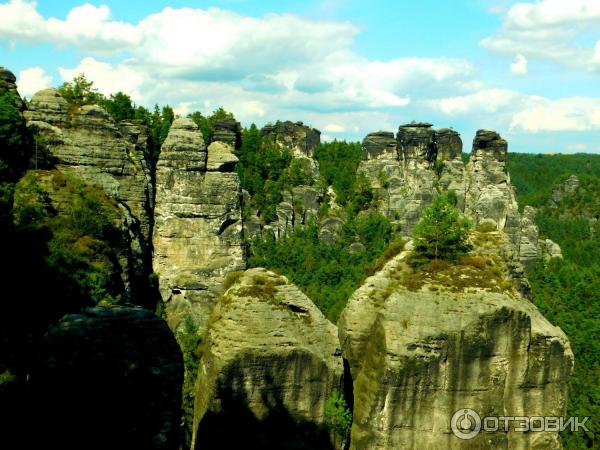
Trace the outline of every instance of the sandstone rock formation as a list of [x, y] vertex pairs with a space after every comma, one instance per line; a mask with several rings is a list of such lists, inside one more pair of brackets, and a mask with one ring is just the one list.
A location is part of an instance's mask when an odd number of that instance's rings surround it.
[[323, 423], [325, 402], [335, 389], [342, 389], [343, 366], [335, 326], [329, 322], [312, 302], [285, 278], [267, 270], [258, 268], [238, 274], [224, 295], [217, 301], [211, 317], [199, 371], [194, 422], [194, 441], [196, 449], [211, 448], [263, 448], [273, 449], [296, 448], [330, 448], [329, 437], [317, 428]]
[[261, 129], [261, 134], [264, 139], [281, 147], [285, 147], [293, 150], [295, 156], [303, 157], [312, 157], [314, 149], [320, 142], [320, 131], [309, 127], [300, 122], [294, 123], [290, 121], [278, 122], [274, 124], [268, 124]]
[[580, 185], [580, 180], [576, 175], [572, 175], [561, 185], [556, 187], [553, 191], [549, 203], [554, 206], [558, 206], [564, 198], [566, 196], [572, 195], [576, 193]]
[[363, 160], [358, 169], [367, 175], [380, 201], [380, 211], [399, 224], [405, 233], [409, 233], [418, 221], [422, 210], [431, 203], [440, 189], [453, 189], [457, 194], [460, 208], [464, 203], [464, 168], [461, 158], [462, 144], [459, 134], [450, 129], [434, 130], [429, 123], [411, 123], [400, 126], [396, 137], [391, 133], [382, 131], [370, 134], [363, 140]]
[[28, 125], [36, 138], [36, 163], [41, 168], [49, 166], [73, 175], [92, 185], [102, 188], [107, 194], [119, 202], [126, 212], [131, 244], [130, 254], [132, 261], [129, 267], [136, 268], [131, 278], [145, 279], [151, 270], [150, 244], [153, 215], [152, 207], [153, 191], [146, 142], [146, 133], [143, 126], [131, 123], [116, 124], [101, 107], [93, 105], [86, 105], [79, 108], [72, 108], [56, 89], [46, 89], [34, 95], [24, 113]]
[[[522, 218], [519, 212], [515, 192], [506, 169], [507, 151], [507, 142], [494, 131], [479, 130], [475, 136], [470, 160], [466, 167], [462, 160], [462, 142], [458, 133], [450, 129], [435, 130], [430, 123], [411, 123], [400, 126], [395, 139], [392, 133], [382, 131], [370, 134], [362, 141], [363, 155], [359, 168], [368, 178], [379, 201], [379, 210], [399, 225], [403, 233], [409, 234], [420, 218], [422, 210], [430, 204], [436, 196], [445, 191], [455, 191], [457, 200], [457, 205], [475, 226], [484, 224], [505, 232], [510, 237], [514, 251], [528, 271], [542, 254], [538, 240], [538, 230], [535, 221], [535, 211], [527, 210]], [[521, 270], [517, 266], [515, 274]]]
[[208, 150], [217, 154], [208, 156], [201, 132], [191, 119], [175, 119], [162, 148], [156, 171], [156, 194], [153, 268], [160, 276], [160, 291], [166, 306], [166, 318], [173, 330], [179, 327], [183, 318], [190, 317], [202, 328], [212, 308], [212, 300], [221, 292], [223, 278], [229, 272], [246, 268], [242, 237], [241, 210], [241, 190], [238, 176], [233, 170], [232, 164], [236, 161], [229, 145], [220, 142], [212, 143]]
[[352, 296], [338, 323], [344, 358], [348, 360], [353, 381], [354, 397], [354, 419], [350, 449], [438, 449], [443, 450], [464, 448], [525, 449], [562, 449], [557, 433], [482, 432], [470, 441], [458, 439], [451, 431], [451, 418], [458, 409], [469, 408], [484, 416], [562, 416], [565, 411], [567, 386], [573, 365], [573, 356], [567, 338], [560, 329], [551, 325], [532, 304], [514, 291], [486, 283], [490, 276], [473, 268], [453, 277], [459, 288], [426, 282], [411, 286], [411, 271], [403, 263], [407, 253], [402, 253], [387, 264], [382, 271], [371, 277]]
[[183, 371], [181, 353], [173, 335], [164, 321], [145, 309], [129, 307], [91, 308], [79, 314], [68, 314], [51, 328], [42, 342], [39, 362], [31, 377], [31, 384], [36, 414], [43, 418], [36, 426], [36, 434], [25, 438], [35, 440], [40, 448], [88, 449], [135, 448], [170, 450], [178, 449], [179, 420]]
[[235, 121], [235, 119], [222, 119], [214, 122], [214, 130], [212, 138], [212, 142], [218, 141], [229, 145], [233, 148], [238, 148], [241, 144], [241, 126], [239, 122]]

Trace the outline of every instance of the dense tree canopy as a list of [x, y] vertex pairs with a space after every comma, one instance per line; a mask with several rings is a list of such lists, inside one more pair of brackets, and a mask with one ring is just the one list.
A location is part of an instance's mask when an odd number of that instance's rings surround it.
[[436, 197], [431, 206], [423, 210], [420, 220], [413, 231], [415, 250], [416, 256], [428, 259], [442, 259], [453, 260], [468, 251], [469, 247], [467, 241], [470, 225], [469, 221], [462, 216], [456, 205], [456, 197], [450, 193]]

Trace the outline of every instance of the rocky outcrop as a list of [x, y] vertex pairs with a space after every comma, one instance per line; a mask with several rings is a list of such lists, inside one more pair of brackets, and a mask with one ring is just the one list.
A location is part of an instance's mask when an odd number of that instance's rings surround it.
[[[335, 326], [329, 322], [312, 302], [284, 277], [261, 268], [249, 270], [230, 279], [231, 286], [217, 302], [211, 317], [199, 371], [194, 422], [194, 448], [259, 448], [280, 449], [291, 448], [324, 449], [331, 448], [328, 434], [318, 429], [323, 422], [325, 403], [334, 390], [342, 390], [343, 367]], [[233, 423], [237, 431], [230, 431]]]
[[510, 236], [513, 243], [518, 246], [520, 239], [520, 216], [515, 191], [510, 182], [510, 177], [506, 170], [507, 150], [507, 142], [499, 136], [495, 131], [479, 130], [475, 136], [470, 160], [467, 166], [467, 191], [465, 203], [465, 214], [477, 225], [484, 222], [493, 223], [498, 230], [503, 230]]
[[218, 141], [229, 145], [233, 148], [239, 148], [241, 144], [241, 124], [234, 119], [222, 119], [215, 122], [213, 126], [213, 133], [212, 140], [213, 142]]
[[434, 130], [430, 123], [411, 123], [400, 126], [395, 139], [392, 133], [380, 132], [369, 134], [363, 141], [363, 158], [359, 168], [369, 179], [379, 201], [379, 210], [398, 225], [407, 235], [418, 222], [422, 210], [429, 205], [440, 191], [451, 189], [455, 191], [461, 208], [464, 204], [464, 166], [461, 159], [462, 142], [458, 133], [449, 129]]
[[90, 308], [79, 314], [66, 315], [50, 329], [41, 344], [39, 361], [31, 377], [31, 386], [36, 414], [43, 418], [36, 426], [36, 433], [29, 437], [43, 447], [74, 449], [138, 448], [162, 450], [178, 450], [181, 391], [183, 372], [181, 353], [173, 335], [163, 320], [143, 308], [115, 307], [111, 308]]
[[579, 179], [576, 175], [572, 175], [561, 185], [555, 187], [551, 195], [549, 202], [550, 206], [559, 206], [565, 197], [575, 194], [579, 188], [581, 183]]
[[274, 124], [268, 124], [261, 129], [261, 134], [264, 140], [282, 147], [288, 148], [293, 151], [296, 156], [312, 157], [314, 149], [320, 142], [320, 131], [305, 125], [301, 122], [293, 122], [289, 121], [279, 122], [279, 121]]
[[557, 433], [482, 432], [470, 440], [460, 440], [452, 433], [451, 420], [456, 411], [467, 407], [482, 416], [563, 416], [565, 409], [567, 388], [573, 364], [573, 356], [567, 338], [560, 329], [551, 325], [531, 303], [512, 290], [489, 282], [495, 271], [486, 272], [480, 267], [451, 267], [452, 272], [435, 282], [425, 280], [415, 283], [416, 274], [403, 263], [407, 253], [402, 253], [387, 264], [382, 271], [371, 277], [351, 297], [338, 323], [343, 355], [348, 361], [353, 380], [354, 398], [354, 419], [350, 449], [422, 449], [496, 448], [562, 449]]
[[184, 317], [191, 317], [202, 329], [212, 307], [212, 300], [221, 292], [223, 279], [228, 272], [246, 268], [242, 237], [241, 210], [241, 189], [238, 175], [233, 170], [234, 157], [229, 145], [218, 142], [210, 145], [209, 152], [216, 151], [217, 155], [208, 155], [201, 132], [191, 119], [175, 119], [162, 148], [156, 171], [156, 197], [154, 239], [154, 269], [160, 276], [160, 292], [165, 303], [167, 320], [172, 329], [178, 329]]
[[[456, 194], [457, 206], [476, 226], [481, 225], [503, 231], [510, 237], [514, 250], [527, 270], [531, 269], [541, 253], [535, 216], [535, 212], [527, 212], [523, 218], [519, 212], [515, 192], [506, 169], [507, 151], [507, 142], [494, 131], [479, 130], [475, 136], [470, 160], [466, 167], [462, 160], [462, 140], [457, 132], [448, 128], [436, 130], [428, 123], [412, 123], [400, 126], [395, 140], [391, 132], [379, 132], [370, 134], [362, 141], [363, 155], [358, 169], [368, 177], [378, 200], [379, 210], [399, 226], [404, 234], [409, 235], [420, 218], [422, 210], [430, 204], [436, 196], [443, 192], [452, 191]], [[522, 269], [516, 268], [515, 276]]]
[[131, 246], [132, 267], [137, 267], [136, 277], [145, 280], [151, 271], [150, 242], [153, 217], [153, 191], [146, 142], [146, 131], [143, 126], [129, 122], [118, 124], [111, 119], [104, 109], [94, 105], [87, 105], [77, 108], [70, 106], [56, 89], [46, 89], [34, 95], [24, 113], [28, 125], [36, 138], [36, 160], [40, 168], [47, 166], [54, 167], [63, 172], [71, 174], [94, 186], [101, 188], [108, 195], [116, 200], [126, 210]]

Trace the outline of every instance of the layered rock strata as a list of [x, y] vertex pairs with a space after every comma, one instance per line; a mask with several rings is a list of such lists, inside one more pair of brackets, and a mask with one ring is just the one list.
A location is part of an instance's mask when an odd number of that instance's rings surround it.
[[227, 143], [216, 142], [209, 146], [208, 153], [201, 133], [192, 119], [175, 119], [162, 148], [156, 171], [156, 197], [154, 239], [154, 269], [160, 276], [160, 292], [165, 303], [167, 320], [172, 329], [177, 329], [185, 317], [190, 317], [202, 328], [212, 308], [212, 301], [222, 290], [223, 279], [228, 272], [246, 268], [242, 237], [241, 210], [241, 189], [238, 175], [233, 171], [236, 159]]
[[56, 89], [47, 89], [34, 94], [24, 115], [35, 138], [35, 165], [41, 167], [54, 167], [60, 171], [73, 175], [94, 186], [102, 188], [106, 194], [115, 199], [126, 211], [131, 246], [130, 250], [131, 260], [130, 266], [134, 269], [130, 277], [145, 281], [151, 270], [151, 235], [153, 219], [153, 192], [145, 127], [128, 121], [117, 125], [104, 109], [94, 105], [75, 107], [69, 105]]

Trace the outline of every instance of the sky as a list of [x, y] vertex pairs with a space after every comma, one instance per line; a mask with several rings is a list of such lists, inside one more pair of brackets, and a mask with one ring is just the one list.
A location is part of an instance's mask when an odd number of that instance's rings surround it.
[[400, 124], [416, 121], [432, 122], [436, 127], [450, 127], [460, 132], [467, 152], [477, 129], [494, 129], [509, 141], [509, 152], [600, 153], [600, 0], [543, 0], [518, 2], [507, 0], [284, 0], [142, 1], [11, 0], [0, 2], [0, 64], [15, 73], [20, 94], [30, 99], [38, 90], [62, 84], [82, 72], [106, 96], [119, 91], [129, 94], [138, 106], [170, 105], [182, 116], [196, 110], [206, 114], [221, 106], [234, 113], [244, 126], [283, 120], [301, 121], [322, 130], [322, 139], [361, 140], [367, 133], [380, 130], [395, 131]]

